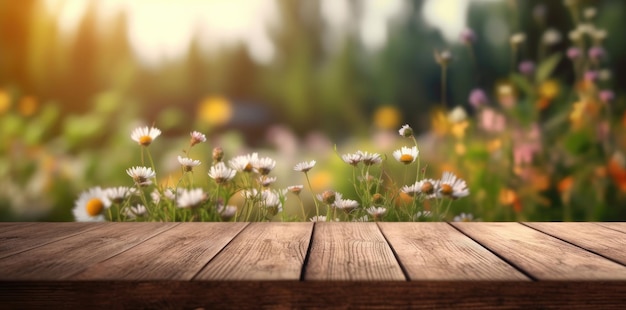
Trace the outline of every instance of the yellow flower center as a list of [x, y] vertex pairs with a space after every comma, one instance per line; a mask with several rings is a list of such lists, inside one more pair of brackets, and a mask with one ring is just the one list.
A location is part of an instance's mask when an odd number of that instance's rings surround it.
[[99, 215], [102, 211], [104, 207], [104, 203], [98, 198], [92, 198], [87, 202], [85, 207], [87, 212], [89, 216], [95, 216]]
[[441, 187], [441, 193], [448, 196], [452, 194], [453, 192], [453, 191], [452, 187], [448, 184], [442, 184]]
[[433, 184], [430, 182], [426, 182], [422, 185], [421, 190], [422, 192], [426, 194], [431, 194], [433, 191]]
[[243, 171], [247, 172], [251, 172], [253, 169], [253, 165], [252, 167], [251, 163], [246, 163], [248, 164], [244, 167]]
[[153, 139], [149, 136], [141, 136], [139, 139], [139, 144], [145, 146], [147, 146], [151, 144], [152, 140]]
[[407, 164], [412, 163], [414, 159], [412, 155], [408, 154], [402, 154], [399, 161], [405, 164]]

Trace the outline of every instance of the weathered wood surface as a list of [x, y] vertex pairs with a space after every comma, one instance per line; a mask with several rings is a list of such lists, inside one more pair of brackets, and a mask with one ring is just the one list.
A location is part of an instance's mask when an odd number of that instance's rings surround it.
[[0, 308], [228, 308], [375, 307], [568, 308], [621, 308], [626, 302], [626, 223], [0, 223]]

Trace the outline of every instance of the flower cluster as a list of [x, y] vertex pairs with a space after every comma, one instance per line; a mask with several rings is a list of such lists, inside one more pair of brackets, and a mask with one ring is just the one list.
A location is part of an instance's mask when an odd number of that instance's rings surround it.
[[[304, 174], [312, 199], [307, 201], [301, 194], [305, 185], [292, 185], [285, 188], [274, 188], [277, 177], [271, 175], [277, 164], [273, 158], [260, 156], [257, 152], [239, 155], [225, 161], [224, 151], [218, 147], [213, 149], [212, 164], [208, 167], [204, 180], [205, 186], [197, 186], [194, 174], [202, 162], [189, 156], [193, 147], [206, 141], [206, 136], [196, 131], [190, 134], [191, 138], [183, 156], [176, 156], [182, 176], [175, 184], [159, 184], [149, 147], [162, 132], [154, 127], [136, 128], [130, 137], [141, 146], [141, 164], [127, 169], [126, 173], [130, 178], [128, 187], [123, 186], [108, 188], [94, 187], [83, 192], [75, 202], [74, 213], [76, 221], [271, 221], [276, 219], [310, 221], [356, 221], [415, 220], [422, 217], [418, 215], [433, 211], [439, 217], [428, 217], [435, 220], [446, 219], [441, 209], [444, 199], [454, 200], [469, 195], [466, 183], [451, 173], [445, 173], [440, 180], [426, 179], [419, 175], [419, 152], [412, 128], [405, 124], [399, 131], [401, 137], [412, 139], [415, 145], [410, 147], [404, 146], [393, 152], [393, 156], [406, 170], [412, 165], [417, 165], [417, 176], [422, 178], [411, 185], [406, 185], [399, 191], [391, 181], [383, 180], [385, 155], [360, 150], [355, 153], [342, 155], [341, 159], [354, 169], [355, 198], [351, 199], [334, 190], [326, 190], [315, 194], [308, 176], [318, 163], [314, 160], [301, 162], [294, 165], [293, 170]], [[296, 196], [300, 206], [301, 217], [289, 217], [284, 213], [288, 192]], [[436, 201], [429, 209], [417, 203], [425, 199]], [[413, 198], [412, 202], [403, 201], [402, 194]], [[144, 153], [149, 159], [149, 166], [144, 161]], [[310, 210], [314, 204], [315, 211]]]

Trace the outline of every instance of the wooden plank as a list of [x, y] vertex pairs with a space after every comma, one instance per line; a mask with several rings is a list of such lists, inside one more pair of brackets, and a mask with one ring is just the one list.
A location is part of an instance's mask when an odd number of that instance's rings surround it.
[[612, 259], [626, 265], [626, 233], [618, 231], [593, 223], [576, 222], [558, 223], [538, 222], [536, 223], [523, 223], [526, 225], [558, 238], [566, 241], [593, 252]]
[[510, 265], [502, 260], [485, 248], [446, 223], [384, 223], [378, 223], [383, 234], [395, 252], [401, 264], [407, 273], [410, 280], [523, 280], [528, 281], [530, 279]]
[[91, 265], [106, 259], [126, 250], [161, 232], [178, 225], [177, 223], [106, 223], [94, 229], [88, 230], [80, 234], [41, 246], [24, 252], [0, 259], [0, 280], [59, 280], [81, 271]]
[[0, 308], [13, 309], [208, 309], [411, 309], [613, 309], [622, 309], [626, 303], [626, 281], [542, 281], [538, 282], [480, 281], [292, 281], [84, 281], [58, 281], [50, 282], [38, 281], [34, 282], [0, 282]]
[[625, 233], [626, 233], [626, 222], [598, 222], [594, 224], [600, 225], [617, 231], [619, 231]]
[[7, 257], [24, 251], [79, 234], [87, 230], [94, 229], [106, 223], [77, 223], [77, 222], [63, 223], [41, 222], [43, 223], [18, 223], [15, 225], [2, 225], [6, 230], [0, 232], [0, 258]]
[[80, 280], [190, 280], [227, 244], [248, 224], [245, 223], [184, 223], [162, 233], [118, 255], [91, 266], [84, 271], [69, 278]]
[[0, 222], [0, 234], [1, 234], [6, 231], [9, 231], [18, 227], [23, 227], [36, 224], [37, 223], [31, 222]]
[[452, 224], [472, 238], [538, 280], [626, 280], [626, 267], [597, 255], [518, 223], [466, 223], [456, 222]]
[[263, 223], [252, 223], [248, 226], [209, 263], [193, 280], [299, 280], [312, 233], [313, 223], [286, 223], [267, 222]]
[[406, 278], [390, 247], [384, 238], [376, 223], [340, 223], [324, 222], [315, 224], [313, 239], [308, 263], [305, 267], [305, 280], [376, 280], [381, 281], [385, 280], [404, 281]]

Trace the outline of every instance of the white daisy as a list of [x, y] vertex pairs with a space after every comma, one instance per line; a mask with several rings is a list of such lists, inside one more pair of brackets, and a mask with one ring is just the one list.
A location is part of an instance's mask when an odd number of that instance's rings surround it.
[[280, 192], [267, 190], [262, 191], [262, 203], [264, 208], [266, 208], [271, 215], [275, 215], [279, 212], [282, 212], [283, 209]]
[[341, 156], [344, 162], [353, 166], [357, 166], [362, 160], [362, 158], [361, 153], [357, 152], [358, 153], [350, 154], [345, 154]]
[[326, 222], [328, 217], [324, 216], [319, 215], [321, 216], [313, 216], [313, 217], [309, 219], [309, 221], [314, 222]]
[[382, 162], [382, 158], [380, 154], [376, 153], [371, 153], [359, 151], [356, 153], [361, 156], [361, 160], [365, 165], [369, 166], [377, 164], [379, 164]]
[[321, 194], [317, 194], [316, 196], [318, 200], [328, 205], [334, 204], [336, 200], [337, 201], [342, 199], [342, 194], [340, 193], [329, 190], [325, 191]]
[[276, 164], [275, 160], [272, 159], [268, 157], [264, 157], [266, 158], [260, 158], [253, 162], [253, 167], [257, 173], [262, 174], [260, 175], [265, 175], [269, 174]]
[[197, 131], [194, 131], [190, 133], [191, 138], [190, 141], [190, 146], [193, 146], [199, 143], [207, 141], [206, 140], [206, 136], [203, 134]]
[[126, 170], [127, 174], [132, 177], [135, 183], [140, 186], [146, 186], [152, 184], [152, 180], [151, 179], [156, 177], [156, 173], [149, 167], [144, 167], [136, 166]]
[[288, 186], [287, 189], [288, 191], [293, 193], [297, 195], [299, 195], [302, 190], [305, 187], [302, 185], [291, 185], [293, 186]]
[[153, 202], [156, 204], [158, 204], [162, 198], [165, 198], [171, 201], [173, 201], [174, 200], [176, 196], [174, 192], [171, 188], [167, 188], [164, 190], [162, 196], [158, 189], [154, 189], [152, 193], [150, 194]]
[[417, 182], [411, 185], [407, 185], [403, 186], [400, 190], [404, 193], [410, 196], [411, 197], [413, 197], [421, 193], [421, 185], [418, 185], [419, 182]]
[[259, 177], [259, 183], [264, 187], [268, 187], [275, 182], [277, 178], [275, 177], [269, 177], [265, 175], [263, 175]]
[[447, 171], [443, 173], [442, 178], [439, 183], [438, 189], [438, 193], [443, 196], [451, 197], [452, 199], [456, 199], [470, 195], [469, 194], [469, 190], [465, 181], [459, 178], [452, 173]]
[[352, 222], [369, 222], [369, 217], [366, 215], [364, 215], [358, 218], [353, 219]]
[[455, 222], [472, 222], [474, 219], [473, 215], [468, 213], [462, 213], [459, 215], [454, 217], [453, 220]]
[[121, 203], [132, 194], [136, 193], [136, 188], [133, 188], [122, 186], [118, 187], [108, 188], [105, 191], [107, 195], [108, 198], [114, 203]]
[[383, 207], [378, 207], [372, 206], [366, 210], [372, 217], [375, 220], [379, 220], [387, 211], [387, 209]]
[[223, 162], [220, 162], [215, 165], [211, 167], [209, 172], [208, 175], [215, 180], [216, 183], [220, 184], [225, 183], [231, 180], [235, 177], [237, 171], [233, 169], [228, 168]]
[[127, 217], [133, 219], [137, 217], [138, 216], [142, 216], [146, 214], [147, 212], [146, 206], [139, 204], [138, 205], [129, 207], [130, 208], [125, 209], [125, 212], [124, 212]]
[[219, 205], [217, 208], [217, 212], [218, 212], [222, 221], [229, 221], [235, 215], [237, 211], [237, 207], [236, 206], [228, 205], [227, 206]]
[[416, 146], [414, 146], [411, 148], [405, 147], [403, 146], [402, 148], [393, 152], [393, 155], [396, 160], [402, 163], [407, 164], [413, 163], [415, 161], [419, 154], [419, 152]]
[[413, 130], [408, 124], [404, 124], [399, 130], [399, 132], [400, 136], [405, 137], [411, 137], [413, 134]]
[[294, 168], [295, 171], [304, 172], [306, 173], [307, 172], [313, 168], [315, 166], [316, 162], [317, 161], [313, 160], [309, 162], [302, 162], [295, 165]]
[[195, 160], [190, 158], [178, 156], [178, 161], [181, 165], [182, 166], [184, 171], [187, 172], [191, 172], [193, 169], [195, 167], [201, 164], [202, 163], [198, 160]]
[[334, 206], [336, 208], [342, 210], [347, 213], [349, 213], [357, 208], [358, 208], [359, 204], [357, 201], [349, 199], [339, 199], [335, 201]]
[[253, 188], [253, 189], [241, 191], [241, 195], [246, 199], [256, 199], [260, 193], [257, 191], [258, 190]]
[[234, 158], [229, 161], [230, 166], [237, 171], [242, 172], [249, 172], [253, 171], [254, 165], [253, 167], [254, 163], [258, 160], [258, 154], [256, 153], [251, 153], [253, 154], [241, 155]]
[[111, 202], [107, 195], [106, 191], [105, 191], [99, 187], [94, 187], [81, 193], [75, 203], [73, 214], [76, 221], [83, 222], [94, 222], [105, 221], [104, 210], [110, 207]]
[[183, 190], [178, 194], [177, 205], [180, 208], [191, 208], [198, 207], [206, 199], [206, 195], [201, 188], [196, 188], [189, 190]]
[[161, 133], [162, 132], [158, 129], [154, 127], [148, 128], [147, 126], [145, 127], [140, 127], [135, 129], [131, 134], [131, 138], [138, 143], [143, 146], [147, 146], [151, 144], [153, 140], [157, 138]]
[[414, 213], [413, 219], [414, 221], [418, 221], [431, 218], [432, 216], [432, 212], [427, 210], [423, 210], [425, 211], [418, 211], [415, 215]]

